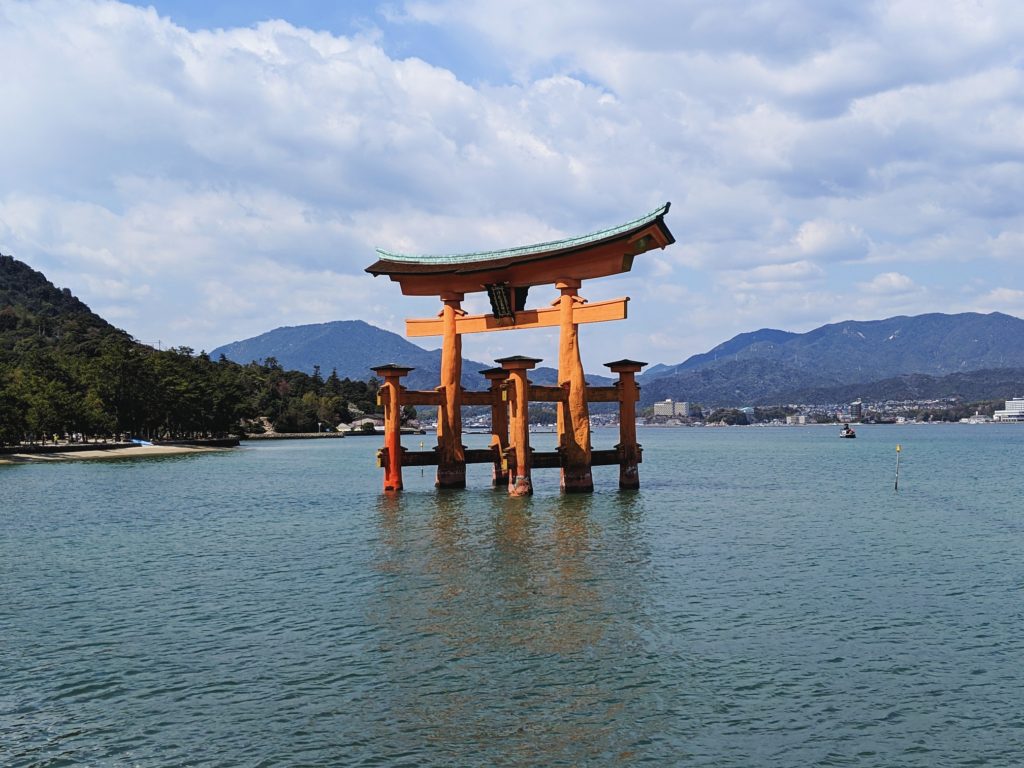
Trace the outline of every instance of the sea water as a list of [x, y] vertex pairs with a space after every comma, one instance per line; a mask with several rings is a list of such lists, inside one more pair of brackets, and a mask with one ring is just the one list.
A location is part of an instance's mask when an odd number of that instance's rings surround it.
[[[0, 466], [0, 766], [476, 766], [639, 765], [720, 766], [1014, 766], [1024, 764], [1024, 472], [1024, 427], [1011, 425], [859, 426], [857, 440], [839, 440], [836, 427], [642, 429], [641, 491], [618, 492], [616, 467], [596, 467], [593, 495], [562, 496], [555, 469], [534, 472], [535, 496], [516, 500], [490, 487], [489, 467], [470, 466], [467, 491], [435, 491], [431, 469], [406, 468], [403, 494], [383, 496], [374, 438], [246, 444], [239, 450], [181, 457]], [[614, 431], [596, 430], [595, 448], [614, 445]], [[896, 444], [902, 445], [899, 491], [894, 491]], [[466, 443], [482, 448], [487, 436], [469, 435]], [[411, 449], [430, 437], [408, 436]]]

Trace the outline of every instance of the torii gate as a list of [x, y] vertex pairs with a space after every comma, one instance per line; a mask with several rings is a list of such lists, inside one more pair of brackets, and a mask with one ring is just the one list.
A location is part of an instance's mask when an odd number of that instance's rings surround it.
[[[640, 394], [634, 376], [646, 363], [626, 359], [606, 364], [620, 379], [614, 387], [587, 387], [578, 345], [578, 324], [626, 319], [628, 297], [589, 304], [578, 294], [583, 280], [629, 272], [636, 255], [672, 244], [675, 240], [663, 220], [669, 209], [669, 203], [634, 221], [580, 237], [490, 252], [433, 256], [399, 254], [378, 250], [378, 260], [365, 271], [399, 282], [403, 295], [438, 296], [443, 306], [438, 318], [406, 319], [407, 337], [442, 336], [441, 382], [436, 391], [407, 391], [399, 382], [411, 369], [391, 363], [372, 369], [385, 380], [379, 396], [385, 410], [385, 446], [379, 457], [385, 471], [384, 490], [402, 489], [401, 466], [437, 465], [436, 486], [443, 488], [464, 488], [466, 463], [494, 462], [494, 485], [507, 483], [511, 495], [532, 494], [531, 466], [561, 467], [561, 488], [568, 493], [593, 491], [591, 468], [594, 464], [619, 464], [621, 488], [639, 488], [637, 465], [642, 459], [635, 432], [635, 404]], [[462, 334], [559, 326], [558, 387], [534, 386], [526, 375], [541, 360], [517, 356], [496, 360], [501, 367], [482, 372], [492, 384], [487, 392], [467, 392], [461, 387]], [[432, 451], [410, 452], [399, 443], [400, 412], [403, 405], [438, 405], [437, 448]], [[530, 401], [558, 402], [558, 451], [549, 455], [529, 449], [528, 406]], [[588, 401], [619, 402], [620, 442], [614, 451], [591, 450]], [[469, 451], [461, 444], [462, 405], [490, 405], [492, 410], [492, 445], [487, 451]], [[560, 293], [550, 308], [526, 309], [529, 287], [552, 284]], [[485, 291], [489, 297], [493, 313], [469, 316], [460, 307], [466, 293]]]

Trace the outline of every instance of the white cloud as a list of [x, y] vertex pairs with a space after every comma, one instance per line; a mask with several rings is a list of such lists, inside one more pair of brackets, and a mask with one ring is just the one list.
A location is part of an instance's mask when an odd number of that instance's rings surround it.
[[824, 260], [853, 260], [863, 257], [867, 252], [869, 243], [862, 229], [858, 226], [849, 223], [823, 220], [816, 220], [803, 223], [794, 237], [794, 243], [799, 252], [807, 256]]
[[1024, 318], [1024, 290], [1002, 287], [991, 290], [974, 300], [970, 308], [977, 312], [987, 313], [996, 311]]
[[997, 257], [1001, 259], [1013, 259], [1019, 262], [1024, 261], [1024, 230], [1016, 231], [1002, 231], [992, 239], [990, 245], [992, 253]]
[[913, 293], [921, 289], [908, 276], [895, 272], [877, 274], [871, 281], [859, 284], [858, 289], [864, 293], [876, 295], [893, 295]]
[[722, 286], [741, 293], [770, 292], [790, 293], [804, 288], [805, 283], [821, 280], [825, 273], [821, 267], [810, 261], [805, 260], [779, 264], [768, 264], [740, 272], [724, 272], [719, 280]]
[[[414, 252], [472, 251], [547, 240], [620, 223], [671, 199], [675, 247], [640, 258], [632, 274], [586, 287], [587, 297], [634, 296], [629, 322], [603, 325], [596, 357], [633, 355], [647, 337], [673, 362], [755, 326], [809, 328], [836, 319], [835, 313], [949, 310], [967, 276], [977, 278], [976, 297], [1024, 289], [1024, 86], [1018, 42], [1024, 35], [1024, 17], [1013, 0], [852, 4], [804, 0], [555, 4], [536, 0], [410, 1], [393, 7], [380, 29], [349, 37], [301, 29], [281, 20], [214, 31], [188, 31], [155, 12], [103, 0], [38, 0], [0, 5], [0, 97], [9, 118], [0, 124], [0, 248], [44, 271], [138, 336], [207, 348], [281, 325], [356, 317], [399, 331], [404, 317], [434, 312], [434, 302], [401, 297], [395, 284], [363, 274], [377, 247]], [[389, 47], [399, 29], [456, 46], [451, 70], [435, 62], [430, 45], [399, 58]], [[546, 337], [538, 334], [486, 342], [498, 348], [550, 357]]]

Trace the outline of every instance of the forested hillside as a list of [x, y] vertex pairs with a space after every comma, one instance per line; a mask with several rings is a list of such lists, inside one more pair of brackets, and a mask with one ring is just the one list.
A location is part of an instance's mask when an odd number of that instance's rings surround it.
[[74, 433], [90, 436], [124, 434], [148, 437], [215, 436], [240, 432], [243, 421], [266, 415], [278, 431], [316, 431], [318, 422], [331, 426], [350, 419], [349, 405], [367, 413], [375, 410], [376, 383], [294, 371], [287, 371], [274, 360], [242, 365], [184, 348], [159, 351], [142, 344], [100, 318], [66, 289], [58, 289], [37, 271], [11, 257], [0, 255], [0, 444]]

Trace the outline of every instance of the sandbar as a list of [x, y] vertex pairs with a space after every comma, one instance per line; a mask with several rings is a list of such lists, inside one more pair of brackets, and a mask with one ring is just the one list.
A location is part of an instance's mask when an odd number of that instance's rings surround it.
[[137, 458], [223, 451], [232, 450], [227, 448], [204, 446], [166, 445], [139, 445], [131, 447], [104, 448], [40, 454], [26, 453], [0, 454], [0, 464], [39, 463], [56, 461], [129, 458]]

